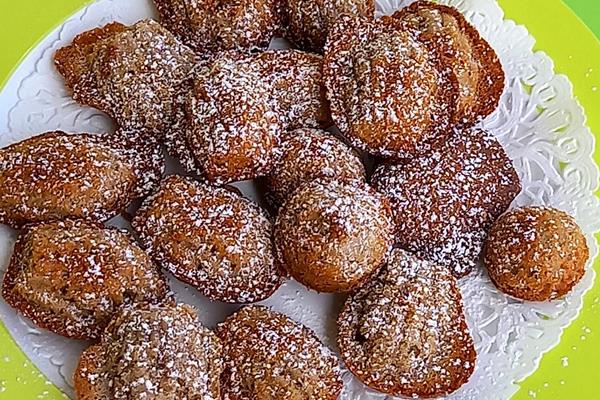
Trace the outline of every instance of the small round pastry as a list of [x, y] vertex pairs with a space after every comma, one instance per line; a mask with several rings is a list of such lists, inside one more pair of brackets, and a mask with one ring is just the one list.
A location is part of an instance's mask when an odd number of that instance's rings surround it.
[[322, 344], [312, 331], [284, 315], [259, 306], [247, 306], [232, 315], [217, 327], [216, 333], [223, 343], [224, 363], [224, 371], [221, 377], [221, 389], [223, 398], [231, 400], [277, 400], [281, 399], [294, 400], [336, 400], [341, 392], [343, 383], [340, 378], [338, 360], [326, 346]]
[[338, 318], [338, 343], [344, 363], [364, 384], [389, 395], [416, 398], [434, 398], [443, 397], [453, 392], [466, 383], [475, 369], [476, 351], [466, 323], [461, 296], [456, 280], [447, 268], [418, 258], [405, 250], [395, 249], [391, 254], [388, 262], [374, 278], [348, 297]]
[[96, 339], [117, 312], [125, 306], [140, 303], [159, 303], [166, 299], [168, 287], [158, 268], [146, 253], [136, 245], [128, 235], [114, 228], [107, 228], [100, 224], [78, 220], [66, 220], [29, 226], [19, 237], [15, 245], [14, 252], [3, 281], [2, 294], [7, 303], [41, 327], [63, 336], [80, 339]]
[[283, 5], [281, 0], [252, 0], [230, 1], [190, 0], [153, 0], [160, 15], [160, 22], [185, 43], [199, 53], [215, 52], [236, 49], [256, 49], [268, 47], [271, 40], [282, 28], [283, 18]]
[[316, 180], [299, 187], [280, 209], [276, 220], [274, 236], [278, 259], [286, 271], [298, 281], [308, 287], [320, 292], [349, 292], [364, 283], [383, 263], [393, 243], [393, 222], [388, 200], [365, 184], [350, 184], [337, 181]]
[[424, 43], [443, 60], [444, 64], [457, 79], [459, 92], [457, 110], [454, 122], [470, 126], [488, 115], [496, 109], [504, 88], [505, 76], [500, 62], [497, 55], [490, 45], [482, 38], [477, 30], [465, 19], [464, 15], [455, 8], [421, 0], [413, 3], [409, 6], [398, 11], [391, 17], [398, 20], [405, 29], [416, 32], [420, 40]]
[[132, 221], [132, 226], [138, 234], [141, 242], [155, 260], [177, 278], [193, 286], [210, 299], [233, 303], [246, 303], [260, 301], [270, 296], [282, 284], [282, 278], [276, 266], [272, 241], [272, 225], [266, 213], [258, 205], [244, 198], [230, 187], [219, 188], [197, 182], [190, 178], [178, 176], [170, 176], [163, 181], [158, 192], [146, 200]]
[[78, 400], [157, 399], [188, 399], [221, 400], [219, 379], [223, 369], [222, 357], [222, 346], [217, 336], [201, 324], [195, 310], [190, 306], [182, 304], [162, 306], [142, 306], [125, 310], [112, 321], [102, 335], [100, 343], [87, 348], [81, 356], [74, 377], [74, 387]]
[[412, 34], [390, 17], [383, 17], [374, 21], [342, 14], [328, 36], [324, 54], [324, 79], [333, 119], [338, 128], [355, 146], [375, 156], [398, 159], [411, 158], [425, 154], [435, 148], [449, 136], [455, 112], [458, 86], [455, 76], [444, 72], [445, 68], [440, 59]]
[[584, 234], [571, 216], [562, 211], [553, 208], [534, 206], [511, 210], [500, 217], [494, 224], [486, 241], [484, 252], [484, 263], [494, 284], [504, 293], [520, 299], [532, 301], [545, 301], [559, 298], [570, 292], [585, 274], [585, 265], [589, 257], [589, 251]]
[[309, 0], [287, 0], [287, 23], [288, 25], [286, 35], [289, 40], [303, 50], [321, 53], [323, 49], [330, 28], [334, 26], [338, 17], [342, 14], [364, 17], [368, 19], [373, 19], [375, 11], [375, 4], [374, 0], [321, 0], [317, 1]]
[[281, 150], [282, 155], [280, 160], [276, 165], [271, 174], [266, 177], [267, 197], [274, 206], [279, 207], [294, 190], [303, 184], [319, 178], [325, 180], [338, 180], [346, 182], [365, 182], [365, 169], [358, 155], [341, 141], [334, 136], [327, 132], [314, 129], [298, 129], [287, 133], [282, 137]]
[[521, 190], [519, 178], [510, 159], [496, 138], [487, 132], [478, 129], [456, 130], [442, 146], [427, 157], [401, 164], [381, 164], [371, 178], [372, 186], [390, 199], [396, 227], [396, 244], [425, 258], [447, 267], [458, 277], [466, 276], [476, 266], [481, 254], [485, 238], [494, 220], [504, 212]]
[[104, 221], [120, 213], [135, 200], [144, 197], [158, 186], [164, 167], [164, 159], [160, 146], [151, 140], [143, 140], [130, 134], [69, 134], [59, 131], [40, 134], [0, 149], [0, 222], [18, 228], [29, 223], [36, 223], [69, 218], [80, 218], [99, 221]]

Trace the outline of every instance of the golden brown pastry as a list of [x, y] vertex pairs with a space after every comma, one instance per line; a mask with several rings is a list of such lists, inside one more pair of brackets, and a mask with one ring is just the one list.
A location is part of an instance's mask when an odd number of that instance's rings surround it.
[[365, 169], [358, 155], [341, 141], [328, 132], [314, 129], [298, 129], [283, 135], [281, 146], [282, 157], [270, 174], [266, 177], [267, 195], [269, 202], [278, 207], [292, 194], [294, 190], [303, 184], [316, 179], [329, 180], [338, 180], [346, 182], [365, 182]]
[[74, 377], [74, 385], [78, 400], [146, 399], [150, 400], [179, 399], [220, 400], [219, 378], [223, 368], [221, 343], [214, 333], [202, 326], [194, 309], [189, 305], [180, 304], [164, 306], [144, 306], [125, 310], [114, 319], [102, 335], [100, 343], [87, 348], [81, 356]]
[[402, 164], [384, 164], [378, 167], [371, 179], [373, 186], [390, 198], [396, 226], [396, 243], [401, 247], [449, 268], [457, 278], [465, 276], [474, 268], [480, 256], [485, 238], [494, 220], [506, 210], [521, 189], [519, 179], [511, 161], [496, 138], [490, 134], [479, 129], [456, 131], [441, 148], [427, 157]]
[[143, 141], [132, 135], [112, 135], [72, 134], [57, 131], [41, 134], [0, 149], [0, 222], [16, 227], [29, 223], [69, 218], [82, 218], [101, 221], [112, 217], [125, 209], [132, 201], [149, 193], [157, 184], [164, 168], [162, 152], [159, 146], [149, 141]]
[[334, 400], [338, 398], [342, 388], [337, 358], [319, 340], [311, 330], [283, 315], [258, 306], [247, 306], [238, 311], [217, 327], [216, 333], [222, 341], [224, 349], [224, 371], [221, 377], [222, 398], [230, 400]]
[[97, 108], [110, 116], [125, 130], [146, 131], [161, 138], [166, 129], [170, 127], [180, 110], [184, 94], [190, 91], [196, 61], [196, 57], [191, 49], [181, 43], [168, 31], [156, 22], [151, 20], [142, 20], [131, 26], [126, 26], [115, 22], [102, 27], [85, 32], [77, 36], [70, 45], [59, 49], [54, 56], [55, 64], [60, 74], [64, 77], [67, 87], [73, 91], [73, 98], [79, 103]]
[[293, 43], [303, 50], [322, 53], [329, 30], [337, 23], [337, 18], [342, 14], [364, 17], [368, 19], [373, 19], [375, 11], [375, 4], [374, 0], [287, 0], [286, 8], [287, 24], [286, 37]]
[[114, 228], [105, 228], [101, 224], [76, 220], [67, 220], [30, 226], [19, 236], [3, 282], [2, 294], [7, 303], [41, 327], [64, 336], [81, 339], [97, 338], [116, 313], [125, 306], [143, 302], [157, 303], [164, 300], [168, 289], [166, 282], [147, 254], [136, 245], [128, 235]]
[[256, 49], [265, 48], [269, 45], [271, 38], [281, 31], [283, 19], [282, 0], [251, 0], [229, 1], [191, 0], [153, 0], [160, 14], [160, 22], [185, 43], [199, 53], [204, 53], [235, 49]]
[[484, 263], [492, 280], [501, 291], [519, 299], [534, 301], [545, 301], [559, 298], [569, 293], [584, 275], [586, 263], [589, 257], [589, 251], [584, 234], [571, 216], [562, 211], [553, 208], [530, 206], [509, 211], [495, 222], [485, 243]]
[[189, 127], [186, 140], [190, 152], [201, 175], [210, 182], [220, 184], [241, 180], [252, 179], [265, 174], [271, 169], [276, 159], [276, 151], [279, 146], [279, 134], [282, 128], [277, 115], [269, 102], [270, 90], [267, 84], [251, 64], [228, 55], [223, 55], [212, 64], [210, 69], [199, 76], [188, 105]]
[[280, 136], [283, 131], [300, 127], [320, 127], [329, 125], [329, 115], [321, 80], [321, 57], [293, 50], [272, 50], [254, 56], [230, 52], [222, 54], [198, 75], [193, 93], [188, 102], [189, 129], [179, 132], [187, 137], [184, 141], [199, 173], [210, 182], [219, 184], [255, 178], [268, 174], [277, 160]]
[[138, 234], [143, 245], [157, 262], [181, 280], [193, 286], [210, 299], [233, 303], [249, 303], [267, 298], [280, 286], [282, 279], [274, 261], [272, 238], [272, 225], [266, 214], [259, 206], [244, 198], [232, 188], [219, 188], [200, 183], [188, 178], [177, 176], [171, 176], [165, 179], [157, 193], [147, 199], [134, 218], [132, 225]]
[[443, 62], [410, 32], [403, 29], [394, 18], [384, 17], [371, 21], [365, 18], [342, 15], [329, 34], [324, 54], [324, 78], [334, 122], [343, 134], [357, 147], [375, 156], [394, 158], [409, 158], [427, 153], [436, 147], [448, 137], [455, 112], [458, 83], [453, 75], [444, 72]]
[[320, 292], [349, 292], [363, 284], [384, 262], [393, 242], [393, 222], [388, 200], [365, 184], [315, 180], [300, 187], [288, 198], [279, 211], [275, 225], [275, 242], [278, 258], [285, 270], [300, 283]]
[[448, 395], [466, 383], [473, 372], [476, 359], [476, 351], [464, 317], [461, 295], [456, 280], [446, 268], [418, 258], [400, 249], [395, 249], [386, 265], [375, 278], [359, 289], [347, 299], [338, 318], [338, 343], [344, 363], [364, 384], [389, 395], [416, 398], [436, 398]]
[[481, 37], [479, 33], [456, 8], [437, 4], [429, 1], [420, 0], [397, 12], [393, 15], [405, 29], [413, 31], [418, 35], [419, 39], [441, 58], [451, 74], [457, 78], [459, 91], [457, 111], [455, 117], [455, 122], [469, 126], [493, 112], [496, 108], [504, 88], [505, 76], [499, 60], [496, 54], [489, 44]]
[[301, 51], [287, 49], [289, 50], [268, 50], [250, 58], [250, 62], [258, 69], [263, 80], [270, 83], [270, 95], [274, 107], [286, 130], [305, 128], [326, 128], [332, 125], [331, 117], [322, 76], [323, 57], [319, 55]]

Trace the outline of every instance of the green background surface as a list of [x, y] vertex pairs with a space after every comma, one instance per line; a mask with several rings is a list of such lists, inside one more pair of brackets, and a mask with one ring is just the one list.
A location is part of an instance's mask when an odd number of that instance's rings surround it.
[[[600, 0], [498, 0], [506, 13], [506, 17], [526, 26], [537, 41], [536, 49], [545, 51], [554, 60], [556, 71], [567, 75], [574, 84], [574, 93], [586, 110], [589, 125], [600, 139], [600, 43], [594, 38], [592, 31], [600, 38]], [[600, 400], [600, 391], [595, 387], [600, 380], [600, 285], [595, 285], [585, 298], [583, 311], [578, 319], [565, 331], [560, 345], [545, 355], [538, 370], [521, 384], [521, 389], [514, 398], [519, 399], [566, 400]], [[0, 82], [4, 81], [31, 47], [68, 16], [85, 4], [85, 0], [2, 0], [0, 7]], [[47, 381], [15, 345], [8, 333], [0, 325], [0, 399], [55, 399], [64, 398], [62, 394]], [[596, 146], [595, 160], [600, 164], [600, 149]], [[595, 267], [600, 276], [600, 263], [596, 262]]]

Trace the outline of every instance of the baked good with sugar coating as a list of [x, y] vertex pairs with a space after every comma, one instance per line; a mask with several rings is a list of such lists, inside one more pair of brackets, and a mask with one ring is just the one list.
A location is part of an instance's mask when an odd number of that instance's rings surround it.
[[267, 189], [266, 195], [269, 202], [277, 208], [301, 185], [316, 179], [364, 183], [365, 179], [365, 169], [358, 154], [329, 132], [313, 129], [297, 129], [283, 135], [281, 145], [281, 157], [279, 161], [265, 180]]
[[64, 336], [81, 339], [97, 339], [115, 314], [124, 307], [143, 302], [159, 303], [166, 299], [168, 287], [161, 273], [146, 253], [135, 244], [128, 234], [114, 228], [107, 228], [97, 223], [74, 220], [66, 220], [29, 226], [17, 239], [12, 257], [3, 281], [2, 294], [7, 303], [41, 327]]
[[279, 0], [257, 0], [223, 1], [217, 2], [206, 0], [153, 0], [158, 10], [160, 17], [160, 22], [185, 43], [199, 53], [211, 53], [226, 50], [260, 49], [267, 48], [272, 38], [281, 32], [284, 17], [283, 12], [283, 2]]
[[444, 61], [449, 73], [453, 74], [457, 79], [459, 92], [457, 110], [455, 117], [455, 123], [471, 126], [494, 111], [497, 107], [504, 88], [505, 76], [498, 56], [490, 45], [456, 8], [437, 4], [430, 1], [420, 0], [396, 12], [393, 16], [405, 29], [413, 31], [418, 35], [420, 41], [424, 43]]
[[328, 34], [330, 30], [336, 23], [338, 17], [342, 14], [364, 17], [368, 19], [374, 19], [375, 9], [375, 0], [287, 0], [286, 6], [287, 18], [287, 27], [286, 36], [290, 41], [304, 50], [318, 53], [322, 52]]
[[100, 343], [93, 345], [84, 351], [79, 360], [74, 377], [75, 391], [79, 400], [152, 399], [187, 399], [220, 400], [219, 378], [223, 368], [221, 343], [214, 333], [202, 326], [195, 309], [187, 305], [179, 304], [164, 306], [142, 306], [125, 310], [116, 317], [102, 335]]
[[116, 22], [77, 35], [71, 44], [56, 51], [54, 58], [55, 64], [76, 101], [103, 111], [116, 121], [119, 126], [126, 130], [142, 131], [161, 138], [180, 112], [185, 95], [191, 88], [193, 73], [197, 61], [195, 53], [154, 20], [142, 20], [131, 26], [126, 26]]
[[436, 398], [445, 396], [455, 391], [467, 382], [474, 370], [476, 358], [475, 348], [465, 320], [461, 295], [456, 280], [446, 268], [419, 258], [403, 250], [395, 249], [391, 254], [389, 261], [373, 279], [348, 297], [338, 318], [338, 343], [344, 364], [366, 385], [389, 395], [416, 398]]
[[261, 79], [260, 75], [249, 63], [224, 55], [215, 61], [207, 71], [199, 75], [187, 105], [189, 123], [188, 130], [183, 132], [198, 173], [211, 183], [220, 184], [255, 178], [267, 174], [276, 159], [281, 127], [279, 120], [269, 101], [270, 90], [266, 82]]
[[507, 294], [520, 299], [532, 301], [545, 301], [559, 298], [569, 293], [584, 275], [586, 263], [589, 257], [589, 250], [584, 234], [573, 218], [565, 212], [552, 208], [536, 206], [531, 206], [511, 210], [503, 215], [494, 223], [486, 240], [483, 260], [491, 279], [500, 290]]
[[146, 200], [133, 219], [132, 226], [138, 234], [142, 244], [156, 261], [177, 278], [193, 286], [210, 299], [233, 303], [246, 303], [260, 301], [270, 296], [283, 282], [275, 263], [272, 236], [272, 225], [267, 215], [258, 205], [244, 198], [232, 188], [213, 187], [182, 176], [168, 176], [157, 192]]
[[[316, 128], [329, 126], [330, 122], [329, 114], [321, 79], [322, 57], [293, 50], [271, 50], [255, 55], [249, 55], [233, 52], [229, 52], [219, 55], [199, 74], [187, 107], [189, 123], [188, 129], [180, 131], [185, 137], [184, 143], [194, 161], [183, 164], [189, 165], [210, 182], [220, 184], [260, 177], [268, 174], [273, 167], [279, 155], [280, 136], [282, 132], [300, 127]], [[187, 151], [183, 149], [178, 152], [182, 154]]]
[[342, 15], [328, 35], [324, 53], [324, 79], [333, 119], [340, 131], [357, 147], [375, 156], [399, 159], [414, 157], [428, 153], [447, 139], [455, 114], [458, 83], [453, 75], [445, 73], [443, 62], [410, 32], [405, 30], [391, 17], [382, 17], [373, 22], [365, 18]]
[[383, 265], [393, 243], [393, 222], [388, 200], [365, 184], [350, 184], [337, 181], [315, 180], [300, 187], [290, 196], [280, 209], [276, 219], [274, 236], [278, 260], [286, 271], [295, 279], [306, 286], [320, 292], [350, 292], [362, 284]]
[[443, 146], [427, 157], [401, 164], [384, 164], [379, 166], [371, 178], [373, 187], [390, 198], [396, 226], [396, 242], [399, 246], [451, 269], [456, 277], [466, 276], [475, 266], [480, 257], [484, 241], [492, 224], [508, 207], [521, 190], [519, 178], [510, 159], [496, 138], [490, 134], [478, 129], [456, 131]]
[[133, 201], [146, 195], [158, 184], [164, 168], [162, 151], [156, 143], [141, 140], [137, 137], [128, 135], [67, 134], [59, 130], [38, 135], [0, 149], [0, 222], [18, 228], [25, 224], [70, 218], [82, 218], [101, 221], [111, 218], [123, 210]]
[[338, 398], [343, 385], [339, 372], [338, 360], [311, 330], [285, 316], [261, 306], [246, 306], [217, 326], [216, 333], [222, 341], [224, 350], [224, 370], [221, 381], [223, 399], [234, 400], [274, 400], [278, 399], [297, 400], [334, 400]]
[[332, 125], [331, 117], [322, 76], [323, 62], [323, 57], [319, 55], [297, 50], [287, 49], [283, 50], [268, 50], [250, 58], [250, 60], [259, 70], [263, 80], [270, 83], [270, 96], [273, 102], [273, 106], [283, 125], [285, 130], [290, 130], [302, 128], [326, 128]]

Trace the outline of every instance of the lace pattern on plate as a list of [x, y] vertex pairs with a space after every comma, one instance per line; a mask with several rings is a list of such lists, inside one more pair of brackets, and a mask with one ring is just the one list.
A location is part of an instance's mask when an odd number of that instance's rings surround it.
[[[592, 234], [600, 229], [600, 203], [593, 194], [598, 184], [598, 169], [592, 159], [594, 138], [586, 126], [582, 109], [573, 96], [571, 84], [566, 77], [554, 74], [552, 61], [542, 52], [533, 52], [534, 40], [524, 27], [503, 19], [503, 13], [495, 0], [444, 0], [440, 2], [458, 7], [497, 51], [507, 76], [507, 85], [498, 110], [483, 122], [483, 126], [498, 137], [515, 163], [523, 184], [523, 191], [515, 201], [516, 205], [545, 204], [560, 208], [574, 215], [587, 237], [593, 261], [599, 250]], [[518, 388], [515, 383], [535, 371], [543, 353], [557, 345], [563, 329], [578, 315], [584, 294], [593, 284], [594, 272], [590, 267], [580, 284], [565, 299], [541, 304], [524, 303], [504, 296], [495, 289], [481, 268], [460, 282], [468, 319], [478, 350], [477, 368], [471, 380], [449, 399], [508, 399]], [[20, 65], [0, 96], [0, 125], [4, 133], [0, 137], [0, 147], [37, 133], [58, 129], [74, 132], [98, 132], [113, 128], [111, 120], [96, 110], [79, 106], [70, 97], [52, 64], [52, 55], [56, 49], [69, 42], [77, 33], [116, 20], [129, 24], [155, 14], [148, 0], [98, 0], [74, 15], [42, 41]], [[72, 396], [71, 377], [79, 353], [87, 344], [66, 339], [38, 329], [0, 301], [0, 317], [21, 348], [49, 379]], [[335, 317], [343, 299], [334, 295], [318, 295], [293, 282], [288, 282], [271, 298], [263, 302], [312, 328], [328, 345], [335, 347]], [[197, 306], [205, 323], [212, 326], [234, 310], [234, 306], [210, 302], [179, 282], [171, 279], [171, 285], [180, 300]], [[344, 369], [345, 388], [340, 400], [380, 400], [389, 398], [365, 387]], [[7, 266], [16, 233], [5, 227], [0, 227], [0, 272]], [[377, 0], [377, 15], [388, 14], [411, 2], [400, 0]], [[252, 198], [255, 193], [253, 184], [241, 183], [240, 188]], [[110, 223], [123, 226], [123, 221], [116, 219]], [[176, 171], [172, 165], [168, 165], [169, 172]]]

